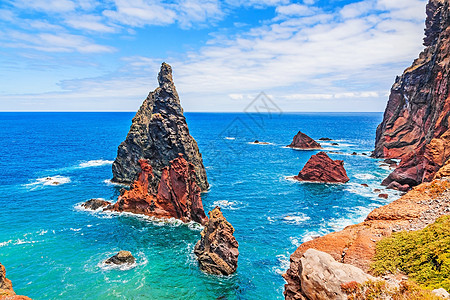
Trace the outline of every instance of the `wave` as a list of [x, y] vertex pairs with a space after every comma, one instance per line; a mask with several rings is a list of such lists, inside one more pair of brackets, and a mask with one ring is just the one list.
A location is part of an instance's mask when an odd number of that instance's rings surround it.
[[62, 175], [58, 175], [50, 177], [37, 178], [34, 182], [27, 184], [25, 184], [26, 187], [30, 187], [47, 186], [56, 186], [68, 183], [72, 182], [71, 181], [70, 177], [60, 176]]
[[283, 217], [284, 222], [296, 225], [299, 225], [310, 219], [310, 217], [305, 214], [300, 214], [298, 215], [290, 215]]
[[82, 168], [97, 167], [107, 165], [113, 165], [111, 164], [115, 161], [107, 160], [91, 160], [89, 161], [83, 162], [78, 165], [78, 168]]
[[237, 201], [219, 200], [213, 202], [212, 207], [218, 206], [222, 209], [237, 210], [246, 207], [247, 205], [241, 202]]
[[371, 174], [367, 174], [363, 173], [364, 174], [356, 174], [352, 176], [358, 179], [365, 180], [375, 179], [376, 177], [376, 176]]
[[237, 138], [233, 137], [226, 137], [223, 139], [230, 140], [234, 140]]
[[277, 265], [272, 268], [273, 272], [277, 274], [281, 275], [287, 271], [289, 269], [290, 265], [290, 260], [288, 256], [286, 255], [281, 254], [276, 256], [278, 261]]
[[102, 182], [104, 183], [111, 186], [128, 186], [130, 185], [120, 183], [112, 182], [111, 179], [107, 179]]

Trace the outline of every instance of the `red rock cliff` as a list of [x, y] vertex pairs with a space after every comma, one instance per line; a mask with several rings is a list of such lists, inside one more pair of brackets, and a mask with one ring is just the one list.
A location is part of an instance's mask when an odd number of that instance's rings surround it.
[[161, 179], [158, 185], [157, 194], [149, 193], [149, 184], [154, 180], [153, 170], [148, 160], [143, 159], [139, 160], [141, 171], [136, 181], [131, 185], [131, 189], [123, 191], [115, 204], [106, 209], [121, 212], [129, 212], [162, 218], [176, 218], [185, 222], [194, 221], [203, 224], [208, 220], [204, 212], [202, 202], [200, 195], [201, 191], [196, 182], [195, 169], [192, 163], [187, 162], [181, 153], [178, 157], [170, 162], [170, 166], [163, 168], [161, 175]]
[[[382, 183], [386, 185], [395, 184], [414, 186], [422, 182], [432, 180], [440, 168], [446, 165], [450, 156], [450, 140], [449, 121], [450, 109], [449, 82], [450, 46], [449, 42], [450, 30], [450, 15], [449, 0], [430, 0], [426, 10], [427, 16], [424, 43], [425, 49], [414, 62], [411, 67], [407, 68], [401, 77], [398, 77], [393, 85], [382, 123], [377, 127], [376, 143], [373, 155], [378, 158], [402, 158], [401, 162], [394, 172]], [[438, 178], [450, 174], [450, 167], [446, 166], [439, 174]]]

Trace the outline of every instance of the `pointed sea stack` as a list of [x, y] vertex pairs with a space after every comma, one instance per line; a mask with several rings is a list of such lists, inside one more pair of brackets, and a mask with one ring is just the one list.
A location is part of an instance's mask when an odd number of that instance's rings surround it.
[[148, 95], [133, 119], [130, 130], [125, 140], [118, 148], [118, 153], [112, 167], [113, 173], [112, 182], [128, 184], [133, 183], [140, 171], [139, 159], [148, 159], [153, 169], [155, 177], [148, 185], [149, 191], [156, 192], [159, 181], [164, 168], [169, 166], [171, 160], [176, 159], [179, 153], [183, 154], [185, 159], [194, 166], [195, 174], [195, 181], [202, 191], [206, 191], [209, 187], [201, 155], [196, 142], [190, 134], [172, 77], [172, 67], [164, 62], [158, 76], [159, 87]]
[[300, 131], [294, 136], [292, 143], [286, 147], [288, 147], [298, 149], [309, 150], [322, 149], [321, 145], [305, 134]]
[[425, 49], [409, 68], [405, 70], [402, 76], [398, 77], [392, 87], [382, 123], [377, 127], [376, 144], [373, 156], [379, 158], [402, 158], [401, 162], [394, 172], [384, 180], [383, 185], [400, 186], [412, 186], [438, 178], [450, 175], [450, 143], [449, 118], [450, 114], [449, 79], [450, 61], [448, 57], [450, 50], [450, 13], [449, 0], [430, 0], [425, 10], [427, 14], [424, 43]]
[[233, 227], [224, 217], [219, 207], [217, 207], [209, 212], [209, 219], [201, 233], [201, 240], [199, 240], [195, 247], [194, 252], [198, 258], [201, 270], [210, 274], [223, 275], [229, 275], [235, 272], [237, 268], [238, 258], [239, 253], [238, 248], [238, 243], [233, 235], [234, 231]]
[[120, 212], [128, 212], [160, 218], [174, 218], [182, 220], [184, 222], [194, 221], [204, 225], [208, 219], [205, 215], [200, 194], [201, 191], [196, 182], [195, 169], [193, 164], [186, 161], [181, 153], [178, 157], [170, 162], [170, 166], [163, 169], [160, 182], [157, 189], [157, 193], [149, 193], [149, 186], [154, 180], [154, 174], [149, 161], [144, 159], [139, 160], [141, 172], [139, 174], [138, 178], [131, 186], [130, 190], [122, 190], [117, 202], [113, 205], [104, 209]]
[[306, 181], [328, 183], [345, 183], [349, 181], [349, 179], [343, 166], [344, 162], [341, 160], [332, 160], [327, 154], [323, 152], [319, 152], [318, 154], [311, 156], [311, 157], [297, 176], [294, 176], [294, 179], [301, 181]]

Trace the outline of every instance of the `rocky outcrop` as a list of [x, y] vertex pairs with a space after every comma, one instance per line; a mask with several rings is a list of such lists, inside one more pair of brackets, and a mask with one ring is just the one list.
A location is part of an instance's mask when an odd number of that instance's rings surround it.
[[12, 284], [10, 280], [6, 278], [6, 271], [4, 266], [0, 263], [0, 300], [31, 300], [29, 297], [17, 295], [16, 294], [13, 289]]
[[221, 275], [229, 275], [235, 272], [237, 268], [238, 258], [239, 253], [238, 248], [238, 243], [233, 235], [234, 231], [233, 227], [224, 217], [219, 207], [217, 207], [209, 212], [209, 219], [201, 233], [201, 238], [196, 245], [194, 251], [198, 259], [202, 271], [212, 274]]
[[196, 142], [190, 134], [172, 77], [172, 67], [164, 62], [158, 76], [159, 87], [148, 95], [133, 119], [130, 130], [124, 142], [119, 145], [117, 157], [112, 165], [113, 175], [113, 182], [129, 184], [133, 183], [140, 171], [139, 160], [148, 159], [154, 171], [155, 178], [148, 183], [149, 192], [156, 192], [163, 169], [169, 166], [170, 161], [177, 158], [179, 153], [183, 154], [185, 159], [194, 166], [195, 174], [195, 181], [202, 191], [208, 190], [208, 185], [205, 168]]
[[291, 255], [289, 269], [283, 276], [287, 282], [285, 286], [285, 296], [287, 300], [299, 299], [300, 290], [301, 272], [300, 264], [304, 253], [311, 248], [328, 253], [338, 262], [350, 264], [361, 269], [366, 272], [370, 272], [370, 265], [375, 254], [376, 242], [395, 232], [403, 230], [419, 230], [435, 222], [438, 217], [450, 213], [450, 182], [445, 179], [438, 179], [428, 183], [423, 183], [415, 188], [399, 199], [385, 206], [380, 207], [372, 211], [362, 223], [349, 226], [342, 231], [331, 233], [304, 243]]
[[148, 160], [143, 159], [139, 160], [140, 172], [138, 178], [131, 186], [130, 190], [122, 190], [117, 202], [105, 209], [120, 212], [128, 212], [160, 218], [176, 218], [185, 222], [194, 221], [202, 224], [206, 223], [207, 218], [204, 212], [201, 197], [200, 195], [201, 191], [196, 182], [195, 169], [194, 165], [185, 160], [183, 154], [180, 153], [178, 157], [170, 162], [170, 166], [163, 168], [160, 181], [156, 193], [149, 193], [149, 185], [153, 182], [154, 178], [153, 168]]
[[122, 250], [115, 255], [109, 258], [105, 261], [105, 264], [124, 265], [122, 264], [134, 264], [136, 260], [135, 259], [131, 252]]
[[97, 210], [97, 209], [106, 207], [112, 204], [110, 202], [103, 199], [91, 199], [80, 205], [84, 208], [90, 210]]
[[323, 152], [319, 152], [318, 154], [311, 156], [311, 157], [297, 176], [294, 176], [294, 179], [301, 181], [321, 182], [326, 183], [344, 183], [350, 181], [343, 166], [344, 162], [341, 160], [332, 160], [327, 154]]
[[298, 149], [311, 150], [318, 149], [322, 149], [321, 145], [305, 134], [299, 131], [294, 137], [292, 143], [286, 147], [288, 147]]
[[309, 249], [304, 252], [299, 261], [298, 269], [299, 281], [293, 292], [297, 296], [293, 299], [323, 300], [327, 299], [342, 300], [348, 299], [347, 294], [342, 286], [350, 282], [361, 284], [369, 280], [375, 280], [375, 278], [367, 274], [360, 269], [354, 266], [337, 262], [331, 255], [314, 249]]
[[440, 168], [447, 164], [450, 157], [450, 137], [449, 124], [450, 108], [449, 85], [449, 71], [450, 61], [448, 57], [450, 50], [450, 9], [448, 0], [430, 0], [426, 10], [427, 16], [424, 43], [425, 49], [409, 68], [405, 70], [402, 76], [398, 77], [392, 87], [382, 123], [377, 127], [376, 144], [373, 155], [378, 158], [401, 158], [401, 163], [382, 183], [386, 185], [396, 182], [401, 186], [407, 185], [411, 187], [420, 183], [433, 180]]

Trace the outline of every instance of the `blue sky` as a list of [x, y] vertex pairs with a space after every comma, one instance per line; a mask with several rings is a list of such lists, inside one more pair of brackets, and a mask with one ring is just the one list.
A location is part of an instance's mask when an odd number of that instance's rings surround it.
[[426, 1], [422, 0], [305, 0], [301, 1], [279, 0], [106, 0], [1, 0], [0, 8], [0, 111], [136, 111], [147, 94], [157, 86], [156, 76], [162, 61], [168, 62], [173, 68], [175, 82], [185, 111], [242, 111], [253, 98], [264, 90], [283, 111], [383, 111], [394, 79], [406, 69], [423, 49], [422, 43]]

